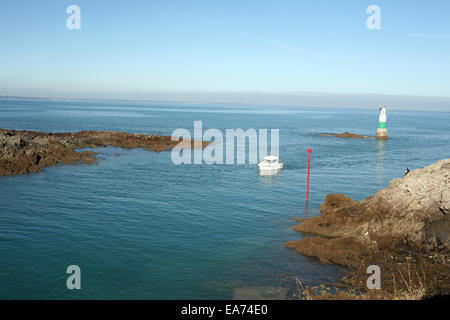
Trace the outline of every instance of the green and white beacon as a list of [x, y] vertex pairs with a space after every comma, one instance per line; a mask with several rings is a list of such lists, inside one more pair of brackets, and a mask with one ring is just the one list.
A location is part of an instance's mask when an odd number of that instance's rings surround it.
[[382, 107], [378, 110], [380, 110], [379, 121], [378, 127], [376, 133], [376, 138], [379, 139], [387, 139], [388, 137], [386, 122], [386, 108], [384, 107]]

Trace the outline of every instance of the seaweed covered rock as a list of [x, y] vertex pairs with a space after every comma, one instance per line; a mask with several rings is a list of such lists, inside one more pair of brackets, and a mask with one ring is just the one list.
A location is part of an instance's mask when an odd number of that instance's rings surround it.
[[[86, 163], [96, 163], [94, 155], [98, 153], [91, 151], [80, 152], [75, 149], [103, 147], [108, 146], [127, 148], [143, 148], [157, 152], [173, 148], [180, 142], [172, 141], [170, 136], [158, 136], [151, 134], [134, 134], [125, 132], [103, 131], [84, 131], [73, 134], [69, 132], [65, 133], [51, 133], [32, 131], [23, 131], [0, 129], [0, 176], [22, 174], [33, 172], [40, 172], [43, 167], [54, 165], [58, 163], [73, 164], [80, 161]], [[189, 144], [194, 148], [194, 141], [182, 141]], [[206, 146], [208, 142], [203, 142], [202, 147]]]
[[[412, 171], [402, 178], [392, 180], [388, 187], [379, 191], [374, 195], [358, 202], [342, 194], [329, 194], [321, 206], [322, 215], [302, 220], [301, 224], [294, 227], [295, 230], [327, 237], [352, 239], [360, 244], [361, 248], [397, 250], [419, 250], [426, 254], [438, 255], [442, 261], [446, 262], [450, 248], [450, 159], [444, 159], [424, 168]], [[328, 247], [332, 250], [336, 249], [330, 244], [324, 244], [328, 241], [333, 241], [335, 245], [340, 243], [334, 240], [317, 237], [309, 239], [301, 239], [295, 246], [292, 242], [288, 245], [305, 254], [319, 257], [327, 256], [324, 252]], [[314, 246], [311, 242], [317, 242]], [[305, 246], [298, 250], [299, 246]], [[316, 254], [313, 248], [317, 248]]]

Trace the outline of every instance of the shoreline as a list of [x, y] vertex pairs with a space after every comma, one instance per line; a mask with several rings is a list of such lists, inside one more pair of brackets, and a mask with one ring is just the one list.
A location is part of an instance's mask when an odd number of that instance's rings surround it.
[[[374, 195], [358, 202], [342, 194], [328, 194], [320, 207], [321, 215], [304, 219], [296, 219], [302, 222], [293, 228], [294, 230], [316, 236], [305, 236], [302, 240], [286, 242], [286, 246], [303, 255], [318, 258], [321, 262], [346, 266], [350, 271], [342, 281], [348, 289], [332, 295], [323, 291], [318, 293], [309, 289], [302, 290], [307, 297], [314, 299], [423, 299], [450, 295], [450, 159], [444, 159], [424, 168], [412, 171], [404, 177], [392, 180], [388, 187], [379, 191]], [[377, 265], [381, 268], [383, 288], [378, 290], [367, 290], [366, 283], [368, 276], [366, 269], [370, 265]]]
[[[159, 152], [172, 149], [184, 140], [172, 141], [171, 136], [159, 136], [151, 134], [136, 134], [124, 132], [112, 131], [82, 131], [75, 133], [66, 132], [60, 133], [50, 133], [38, 131], [0, 129], [0, 176], [17, 175], [35, 172], [41, 172], [43, 167], [53, 166], [59, 163], [68, 164], [72, 165], [78, 162], [89, 164], [93, 164], [98, 163], [94, 156], [99, 152], [89, 151], [84, 151], [80, 152], [76, 149], [93, 148], [99, 148], [108, 146], [126, 148], [142, 148], [156, 152]], [[191, 149], [196, 145], [194, 140], [187, 140], [183, 143], [190, 143]], [[202, 142], [202, 148], [205, 148], [210, 142]]]

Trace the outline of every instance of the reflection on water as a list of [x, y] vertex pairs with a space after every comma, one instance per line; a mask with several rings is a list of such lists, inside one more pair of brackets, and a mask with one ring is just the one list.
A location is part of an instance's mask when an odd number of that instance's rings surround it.
[[276, 184], [277, 180], [278, 175], [279, 177], [280, 170], [276, 170], [274, 171], [259, 171], [259, 178], [262, 184]]
[[309, 211], [308, 202], [307, 200], [305, 207], [303, 218], [308, 218], [309, 216]]
[[387, 140], [383, 139], [376, 139], [377, 154], [376, 159], [376, 182], [380, 184], [381, 184], [383, 180], [384, 164], [385, 152], [385, 148]]

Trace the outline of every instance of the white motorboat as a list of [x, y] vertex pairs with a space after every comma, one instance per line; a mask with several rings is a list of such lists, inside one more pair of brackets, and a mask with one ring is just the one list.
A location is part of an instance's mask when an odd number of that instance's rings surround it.
[[257, 164], [260, 172], [260, 174], [272, 174], [276, 173], [283, 168], [283, 164], [278, 162], [278, 157], [276, 156], [271, 155], [269, 156], [265, 156], [263, 161]]

